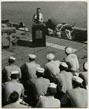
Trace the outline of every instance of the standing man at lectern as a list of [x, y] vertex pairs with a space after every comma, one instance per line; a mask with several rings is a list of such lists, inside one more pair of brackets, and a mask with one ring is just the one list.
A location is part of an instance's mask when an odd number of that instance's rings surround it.
[[43, 14], [41, 13], [41, 9], [39, 8], [37, 8], [36, 12], [33, 16], [33, 22], [38, 23], [43, 23]]
[[36, 12], [33, 17], [32, 22], [33, 20], [32, 29], [32, 42], [34, 47], [37, 46], [35, 47], [40, 46], [46, 46], [46, 36], [45, 38], [46, 34], [46, 26], [43, 20], [45, 20], [43, 18], [43, 14], [41, 12], [40, 8], [37, 8]]

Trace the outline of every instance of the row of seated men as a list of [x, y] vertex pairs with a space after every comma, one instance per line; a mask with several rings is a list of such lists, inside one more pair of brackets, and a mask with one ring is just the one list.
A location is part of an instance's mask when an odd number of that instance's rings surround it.
[[79, 63], [78, 58], [76, 54], [74, 54], [73, 49], [70, 47], [66, 47], [65, 50], [66, 56], [63, 61], [55, 60], [55, 55], [52, 53], [47, 54], [46, 59], [47, 57], [48, 62], [44, 65], [44, 68], [42, 68], [40, 64], [38, 64], [35, 60], [37, 56], [34, 54], [29, 54], [29, 61], [24, 63], [21, 67], [19, 67], [16, 65], [15, 64], [16, 58], [11, 56], [10, 57], [8, 60], [9, 65], [5, 66], [2, 71], [2, 107], [12, 108], [21, 107], [37, 107], [41, 108], [50, 107], [76, 107], [80, 108], [83, 107], [88, 107], [88, 77], [87, 70], [88, 70], [87, 66], [87, 62], [84, 63], [83, 66], [84, 71], [81, 72], [79, 69]]

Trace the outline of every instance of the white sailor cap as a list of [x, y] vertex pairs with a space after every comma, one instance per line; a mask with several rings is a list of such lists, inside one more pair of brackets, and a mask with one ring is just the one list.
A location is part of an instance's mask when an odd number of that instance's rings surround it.
[[15, 57], [11, 56], [10, 55], [9, 60], [11, 60], [15, 61], [17, 59]]
[[56, 56], [52, 53], [48, 53], [50, 54], [47, 54], [46, 58], [49, 60], [53, 60], [55, 57]]
[[19, 74], [19, 71], [15, 70], [10, 72], [12, 73], [10, 74]]
[[60, 65], [66, 68], [68, 68], [68, 66], [65, 62], [61, 62]]
[[84, 67], [85, 70], [88, 70], [88, 62], [85, 62]]
[[73, 51], [74, 50], [70, 47], [66, 47], [65, 50], [67, 54], [71, 54]]
[[30, 59], [35, 59], [36, 57], [36, 55], [34, 54], [30, 54], [28, 55]]
[[49, 86], [49, 88], [56, 88], [58, 86], [54, 83], [50, 83]]
[[44, 73], [45, 69], [44, 71], [44, 68], [40, 67], [38, 67], [37, 66], [36, 71], [40, 73]]
[[74, 81], [78, 83], [82, 83], [83, 81], [83, 79], [77, 76], [73, 76], [72, 80], [73, 78], [73, 82]]

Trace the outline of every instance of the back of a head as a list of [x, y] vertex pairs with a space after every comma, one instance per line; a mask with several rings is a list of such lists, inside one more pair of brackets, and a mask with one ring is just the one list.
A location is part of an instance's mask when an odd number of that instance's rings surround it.
[[65, 71], [68, 70], [68, 66], [65, 62], [61, 62], [60, 67], [60, 71], [65, 70]]
[[73, 76], [72, 80], [73, 82], [73, 86], [74, 88], [78, 87], [82, 87], [83, 79], [77, 76]]
[[18, 79], [19, 77], [19, 71], [12, 71], [11, 74], [11, 79]]
[[11, 64], [15, 62], [16, 58], [11, 56], [10, 56], [8, 60], [8, 63]]
[[11, 79], [18, 79], [19, 75], [17, 74], [12, 74], [11, 77]]
[[9, 98], [10, 102], [14, 103], [15, 102], [19, 99], [19, 94], [15, 91], [14, 91], [10, 94]]
[[34, 54], [30, 54], [28, 55], [29, 57], [29, 61], [34, 61], [35, 60], [37, 56]]
[[29, 58], [30, 63], [31, 62], [36, 60], [35, 59]]
[[66, 47], [65, 49], [65, 53], [68, 55], [72, 53], [73, 53], [73, 49], [70, 47]]
[[38, 67], [37, 66], [36, 73], [37, 77], [43, 77], [44, 75], [44, 70], [45, 72], [44, 68]]
[[46, 57], [48, 61], [54, 60], [55, 56], [53, 53], [49, 53], [49, 55], [48, 53]]
[[57, 94], [57, 88], [56, 90], [57, 85], [54, 83], [50, 83], [50, 84], [47, 91], [48, 96], [55, 96], [56, 92]]

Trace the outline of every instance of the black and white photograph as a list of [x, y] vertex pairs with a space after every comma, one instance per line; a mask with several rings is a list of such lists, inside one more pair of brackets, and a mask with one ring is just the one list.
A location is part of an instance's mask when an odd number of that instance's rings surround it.
[[1, 68], [2, 66], [1, 73], [1, 107], [4, 108], [88, 108], [88, 46], [87, 48], [88, 42], [88, 32], [87, 28], [88, 26], [87, 21], [88, 17], [87, 13], [88, 3], [87, 1], [1, 1]]

